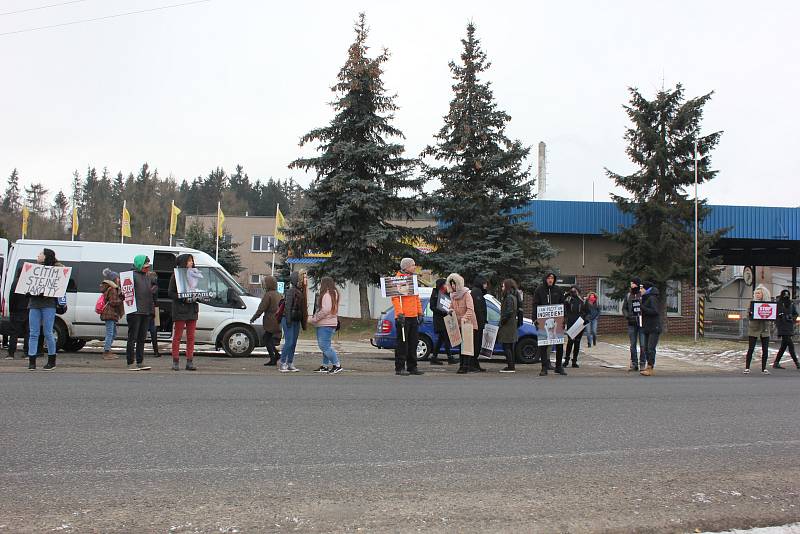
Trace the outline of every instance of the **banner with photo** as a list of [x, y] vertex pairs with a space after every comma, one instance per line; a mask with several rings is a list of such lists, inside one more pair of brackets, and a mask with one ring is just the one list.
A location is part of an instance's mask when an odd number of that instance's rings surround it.
[[199, 268], [175, 268], [174, 271], [177, 291], [179, 298], [197, 300], [210, 299], [214, 297], [215, 293], [209, 290], [208, 278], [206, 280]]
[[72, 269], [71, 267], [57, 266], [47, 266], [36, 263], [25, 262], [22, 267], [19, 279], [15, 288], [15, 293], [49, 297], [61, 297], [65, 296]]
[[381, 295], [386, 298], [390, 297], [418, 295], [419, 293], [417, 275], [409, 276], [380, 277]]
[[[557, 304], [555, 305], [546, 305], [537, 307], [537, 316], [539, 336], [538, 337], [538, 346], [560, 345], [564, 343], [565, 328], [564, 327], [564, 304]], [[541, 335], [543, 331], [545, 335]]]
[[499, 328], [500, 327], [487, 323], [484, 327], [480, 356], [492, 357], [494, 353], [494, 349]]

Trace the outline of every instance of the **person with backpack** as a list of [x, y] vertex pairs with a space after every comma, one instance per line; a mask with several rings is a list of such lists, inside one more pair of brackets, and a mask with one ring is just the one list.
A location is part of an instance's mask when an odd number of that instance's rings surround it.
[[795, 348], [792, 339], [795, 324], [798, 317], [798, 312], [796, 307], [791, 300], [789, 290], [785, 289], [781, 291], [777, 304], [777, 317], [776, 324], [777, 334], [781, 339], [781, 344], [772, 368], [779, 369], [784, 369], [779, 363], [782, 357], [787, 348], [792, 359], [800, 371], [800, 364], [796, 355]]
[[157, 291], [157, 286], [150, 275], [151, 269], [150, 258], [143, 254], [135, 256], [133, 263], [133, 286], [136, 311], [126, 314], [128, 328], [126, 350], [126, 357], [128, 369], [133, 371], [150, 370], [149, 366], [144, 366], [144, 347], [150, 321], [155, 312], [155, 306]]
[[640, 375], [645, 376], [652, 376], [654, 373], [654, 369], [656, 354], [656, 350], [661, 331], [660, 296], [659, 290], [653, 283], [648, 281], [643, 283], [640, 291], [642, 296], [641, 303], [642, 331], [643, 330], [645, 343], [644, 343], [646, 358], [646, 367], [640, 371]]
[[316, 327], [316, 334], [318, 345], [323, 355], [322, 363], [317, 372], [321, 373], [338, 374], [342, 369], [338, 356], [332, 345], [332, 339], [338, 327], [338, 319], [339, 293], [333, 278], [325, 276], [321, 278], [320, 285], [319, 308], [308, 321]]
[[117, 333], [118, 322], [124, 313], [124, 308], [123, 299], [119, 287], [119, 274], [106, 267], [102, 272], [103, 278], [100, 288], [101, 295], [96, 304], [95, 311], [99, 314], [101, 319], [105, 324], [105, 333], [103, 357], [104, 360], [113, 360], [119, 358], [111, 350], [112, 345]]
[[587, 321], [586, 331], [587, 343], [587, 347], [596, 346], [597, 340], [597, 330], [600, 311], [597, 294], [592, 291], [588, 293], [585, 303], [587, 312], [586, 322]]
[[477, 324], [477, 330], [473, 330], [473, 343], [476, 353], [474, 357], [470, 359], [471, 365], [469, 372], [483, 372], [486, 370], [481, 368], [479, 362], [479, 355], [483, 337], [484, 328], [487, 321], [487, 307], [485, 297], [488, 290], [488, 281], [483, 275], [477, 275], [474, 279], [472, 284], [471, 291]]
[[[567, 330], [573, 326], [580, 317], [586, 324], [588, 313], [585, 303], [580, 294], [580, 289], [574, 285], [570, 288], [569, 293], [564, 302], [565, 306], [565, 325]], [[577, 362], [583, 331], [582, 329], [574, 338], [568, 338], [565, 356], [564, 366], [568, 366], [572, 353], [572, 368], [580, 368]]]
[[768, 302], [771, 298], [770, 294], [766, 287], [762, 285], [758, 285], [753, 292], [753, 299], [750, 303], [748, 314], [748, 348], [745, 359], [746, 363], [744, 374], [750, 374], [750, 367], [757, 340], [761, 340], [762, 356], [762, 374], [769, 374], [767, 367], [770, 332], [770, 325], [771, 321], [762, 319], [755, 318], [753, 315], [754, 304], [758, 302]]
[[[180, 344], [185, 329], [186, 335], [186, 361], [185, 370], [190, 371], [196, 371], [193, 361], [196, 326], [199, 313], [199, 305], [195, 296], [187, 296], [181, 297], [178, 292], [176, 276], [173, 270], [168, 287], [168, 295], [172, 302], [171, 312], [173, 324], [173, 331], [171, 351], [172, 359], [172, 370], [178, 371], [180, 360]], [[176, 269], [194, 269], [194, 260], [192, 254], [179, 254], [176, 260]]]
[[502, 282], [501, 289], [501, 305], [499, 325], [497, 336], [497, 342], [501, 343], [505, 354], [507, 363], [506, 367], [500, 370], [500, 373], [515, 373], [515, 365], [514, 346], [518, 339], [518, 318], [517, 318], [519, 306], [518, 299], [518, 293], [516, 282], [512, 279], [507, 279]]
[[266, 366], [275, 366], [281, 356], [277, 348], [281, 338], [281, 332], [280, 319], [277, 314], [283, 297], [277, 292], [277, 279], [271, 275], [265, 277], [262, 283], [264, 293], [257, 309], [250, 321], [251, 325], [263, 314], [264, 343], [267, 349], [269, 356], [269, 361], [264, 364]]
[[464, 348], [464, 340], [469, 336], [474, 339], [474, 333], [477, 329], [478, 325], [475, 313], [473, 299], [470, 291], [465, 287], [463, 277], [456, 273], [452, 273], [447, 278], [447, 283], [452, 301], [451, 309], [449, 313], [456, 317], [461, 328], [462, 342], [460, 354], [460, 364], [457, 374], [467, 374], [473, 367], [471, 361], [476, 355], [481, 346], [473, 347], [472, 353], [467, 353]]
[[[44, 333], [47, 350], [48, 360], [42, 369], [51, 370], [56, 367], [56, 343], [53, 331], [58, 302], [58, 298], [45, 296], [43, 293], [38, 295], [29, 295], [28, 302], [29, 324], [29, 339], [28, 344], [29, 370], [35, 370], [40, 331]], [[37, 263], [46, 266], [63, 266], [56, 258], [55, 251], [45, 248], [37, 255]]]
[[[541, 336], [545, 333], [545, 324], [538, 320], [538, 307], [551, 305], [564, 304], [564, 293], [556, 284], [556, 276], [554, 272], [548, 272], [545, 277], [542, 284], [538, 286], [534, 293], [533, 302], [533, 316], [536, 327]], [[542, 367], [539, 376], [547, 376], [550, 367], [549, 352], [551, 345], [542, 345], [538, 349]], [[567, 374], [562, 365], [564, 345], [560, 343], [555, 345], [556, 353], [556, 365], [555, 372], [560, 375], [566, 376]]]
[[644, 332], [642, 328], [641, 303], [641, 279], [637, 277], [633, 277], [630, 283], [630, 290], [625, 296], [622, 307], [622, 313], [627, 322], [627, 328], [629, 337], [630, 349], [630, 357], [629, 372], [638, 372], [640, 368], [644, 369], [646, 365], [646, 348], [644, 336]]
[[280, 372], [284, 373], [300, 371], [293, 365], [297, 341], [301, 330], [305, 330], [307, 326], [308, 314], [308, 309], [306, 291], [306, 277], [304, 271], [291, 272], [289, 288], [285, 291], [285, 300], [284, 315], [281, 321], [284, 337], [284, 343], [280, 359]]
[[[435, 283], [435, 287], [432, 292], [429, 300], [429, 304], [433, 317], [433, 326], [436, 339], [430, 359], [430, 365], [442, 365], [442, 362], [437, 359], [443, 345], [447, 356], [448, 364], [455, 364], [455, 359], [452, 353], [452, 349], [445, 325], [444, 319], [447, 315], [447, 311], [444, 311], [439, 303], [445, 301], [450, 302], [450, 298], [447, 291], [445, 278], [438, 278]], [[448, 303], [447, 309], [449, 309]]]

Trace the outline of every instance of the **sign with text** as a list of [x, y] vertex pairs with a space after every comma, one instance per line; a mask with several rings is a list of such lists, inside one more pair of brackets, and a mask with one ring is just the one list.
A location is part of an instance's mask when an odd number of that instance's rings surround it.
[[410, 276], [380, 277], [381, 293], [383, 297], [410, 296], [419, 294], [417, 278], [417, 275]]
[[179, 298], [196, 300], [203, 299], [210, 299], [215, 296], [214, 292], [210, 291], [208, 285], [208, 281], [198, 268], [175, 268], [174, 273], [176, 282], [176, 286]]
[[483, 335], [480, 353], [481, 356], [493, 357], [494, 347], [496, 343], [497, 334], [500, 327], [487, 323], [484, 327]]
[[565, 332], [564, 325], [564, 308], [563, 304], [558, 304], [554, 305], [537, 306], [537, 318], [539, 331], [540, 335], [544, 331], [545, 335], [541, 335], [537, 338], [538, 342], [538, 346], [543, 346], [563, 344]]
[[752, 302], [752, 306], [751, 315], [754, 320], [777, 320], [777, 303], [773, 302], [757, 302]]
[[584, 329], [586, 325], [582, 317], [578, 317], [577, 319], [569, 329], [567, 329], [566, 334], [568, 337], [574, 340], [576, 336], [578, 336]]
[[124, 308], [124, 313], [127, 314], [135, 313], [137, 311], [137, 307], [135, 298], [134, 281], [134, 275], [133, 271], [120, 272], [120, 291], [122, 296]]
[[15, 289], [15, 293], [58, 298], [65, 296], [71, 273], [72, 267], [56, 266], [47, 266], [35, 263], [25, 262], [22, 267], [19, 279]]
[[281, 294], [284, 294], [285, 290], [285, 282], [282, 281], [277, 283], [277, 292]]
[[461, 344], [462, 340], [460, 326], [457, 318], [454, 314], [450, 314], [446, 316], [445, 315], [444, 320], [445, 326], [450, 343], [451, 347], [455, 347]]
[[439, 311], [446, 313], [450, 311], [452, 304], [452, 299], [448, 294], [444, 293], [439, 293], [437, 301], [437, 307]]

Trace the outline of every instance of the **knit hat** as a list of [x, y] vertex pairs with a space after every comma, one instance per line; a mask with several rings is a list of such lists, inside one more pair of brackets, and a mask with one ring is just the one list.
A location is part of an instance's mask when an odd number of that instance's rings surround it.
[[102, 275], [104, 279], [113, 281], [119, 278], [119, 273], [113, 271], [109, 268], [104, 268], [102, 272]]
[[134, 257], [134, 266], [137, 271], [141, 271], [144, 264], [148, 262], [149, 261], [149, 257], [143, 254], [141, 254]]

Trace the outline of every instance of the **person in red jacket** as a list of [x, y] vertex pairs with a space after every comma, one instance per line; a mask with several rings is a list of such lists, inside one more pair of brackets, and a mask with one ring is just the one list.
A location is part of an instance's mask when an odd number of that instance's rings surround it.
[[[395, 370], [397, 375], [404, 376], [425, 374], [417, 368], [417, 358], [416, 354], [419, 336], [418, 329], [424, 317], [422, 311], [421, 302], [418, 295], [392, 296], [392, 302], [395, 314], [397, 337], [395, 353]], [[414, 260], [410, 258], [403, 258], [400, 263], [400, 269], [395, 276], [412, 276], [416, 270], [416, 265]]]

